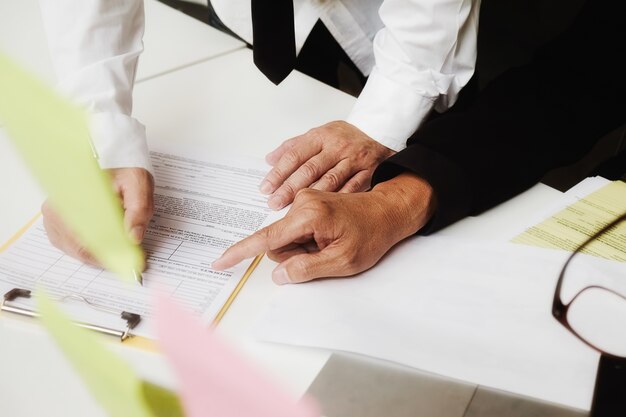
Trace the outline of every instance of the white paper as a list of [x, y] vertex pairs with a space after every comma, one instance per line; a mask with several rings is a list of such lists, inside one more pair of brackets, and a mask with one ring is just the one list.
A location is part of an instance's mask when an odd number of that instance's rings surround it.
[[[39, 285], [58, 297], [68, 294], [77, 294], [98, 305], [115, 312], [126, 311], [140, 314], [144, 319], [133, 334], [153, 336], [150, 326], [152, 291], [159, 291], [167, 294], [209, 323], [214, 319], [250, 265], [250, 261], [244, 262], [228, 271], [220, 272], [212, 270], [210, 265], [226, 248], [257, 230], [268, 220], [272, 211], [267, 207], [266, 198], [257, 189], [267, 169], [260, 161], [222, 159], [210, 162], [159, 152], [152, 152], [152, 160], [155, 171], [155, 215], [146, 233], [143, 245], [146, 251], [148, 268], [143, 274], [144, 287], [123, 282], [107, 271], [85, 265], [55, 249], [48, 241], [41, 218], [24, 235], [0, 255], [0, 290], [2, 294], [15, 287], [32, 289]], [[63, 304], [68, 312], [81, 321], [96, 323], [117, 329], [123, 328], [124, 323], [116, 315], [90, 308], [78, 301], [66, 300]], [[21, 305], [32, 309], [32, 302], [20, 300]]]
[[[374, 268], [355, 277], [324, 280], [282, 287], [280, 293], [258, 324], [256, 334], [259, 340], [355, 352], [396, 362], [449, 377], [582, 409], [590, 408], [598, 355], [563, 328], [551, 315], [552, 298], [557, 279], [568, 253], [509, 244], [488, 244], [435, 236], [409, 239], [394, 249]], [[620, 264], [594, 259], [610, 275], [626, 281], [626, 269]]]
[[579, 200], [596, 191], [611, 182], [611, 181], [603, 177], [597, 176], [586, 178], [568, 190], [564, 193], [566, 196], [570, 196], [578, 200]]

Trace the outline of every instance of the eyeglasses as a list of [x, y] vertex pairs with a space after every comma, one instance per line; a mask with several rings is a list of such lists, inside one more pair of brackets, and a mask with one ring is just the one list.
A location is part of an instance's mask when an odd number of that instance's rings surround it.
[[[612, 244], [610, 240], [614, 238], [626, 242], [626, 234], [621, 233], [608, 240], [607, 233], [615, 228], [626, 219], [626, 212], [589, 238], [575, 250], [565, 263], [559, 277], [556, 287], [553, 302], [552, 313], [556, 320], [583, 342], [604, 355], [617, 358], [626, 358], [626, 295], [626, 291], [617, 291], [612, 284], [610, 289], [603, 283], [607, 277], [588, 276], [592, 281], [576, 292], [569, 302], [563, 303], [563, 290], [567, 277], [571, 277], [573, 269], [571, 265], [573, 259], [593, 242], [605, 237], [605, 243]], [[584, 275], [598, 273], [593, 269], [585, 269], [576, 273], [579, 278]], [[622, 289], [626, 288], [626, 266], [622, 269], [624, 273], [623, 280], [618, 287]]]

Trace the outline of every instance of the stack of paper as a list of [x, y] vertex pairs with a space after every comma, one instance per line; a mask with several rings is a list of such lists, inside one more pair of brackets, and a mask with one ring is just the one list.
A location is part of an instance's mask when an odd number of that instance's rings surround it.
[[[284, 287], [258, 325], [257, 334], [260, 340], [354, 352], [385, 359], [446, 376], [583, 409], [590, 407], [598, 354], [583, 344], [552, 318], [550, 310], [556, 281], [568, 253], [511, 244], [494, 245], [450, 238], [427, 237], [407, 240], [394, 249], [373, 269], [352, 278], [326, 280]], [[621, 264], [588, 257], [607, 276], [626, 281], [626, 271]]]

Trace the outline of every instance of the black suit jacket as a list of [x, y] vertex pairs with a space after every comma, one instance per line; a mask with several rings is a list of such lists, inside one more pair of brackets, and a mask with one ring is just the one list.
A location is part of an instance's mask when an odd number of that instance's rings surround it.
[[534, 185], [551, 169], [573, 163], [584, 156], [600, 138], [626, 122], [626, 69], [620, 63], [626, 59], [626, 1], [588, 0], [573, 23], [562, 35], [536, 51], [530, 63], [507, 71], [494, 79], [463, 109], [454, 108], [424, 124], [407, 142], [408, 147], [381, 164], [374, 174], [373, 184], [384, 181], [408, 170], [427, 180], [434, 188], [438, 208], [432, 220], [420, 233], [428, 234], [469, 215], [476, 215], [512, 197]]

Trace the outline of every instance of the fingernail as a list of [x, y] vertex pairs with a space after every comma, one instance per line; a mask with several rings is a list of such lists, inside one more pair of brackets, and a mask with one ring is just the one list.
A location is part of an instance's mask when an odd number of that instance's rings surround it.
[[260, 186], [260, 189], [261, 193], [266, 194], [270, 194], [273, 190], [272, 184], [268, 181], [267, 180], [263, 180]]
[[275, 195], [271, 197], [270, 197], [268, 201], [268, 206], [272, 209], [276, 210], [281, 209], [284, 205], [284, 200], [282, 196], [280, 195]]
[[144, 237], [145, 232], [145, 228], [141, 226], [136, 226], [131, 229], [131, 233], [130, 234], [132, 239], [137, 243], [141, 243]]
[[275, 283], [280, 285], [287, 284], [291, 282], [288, 274], [285, 267], [279, 266], [274, 270], [272, 278]]

